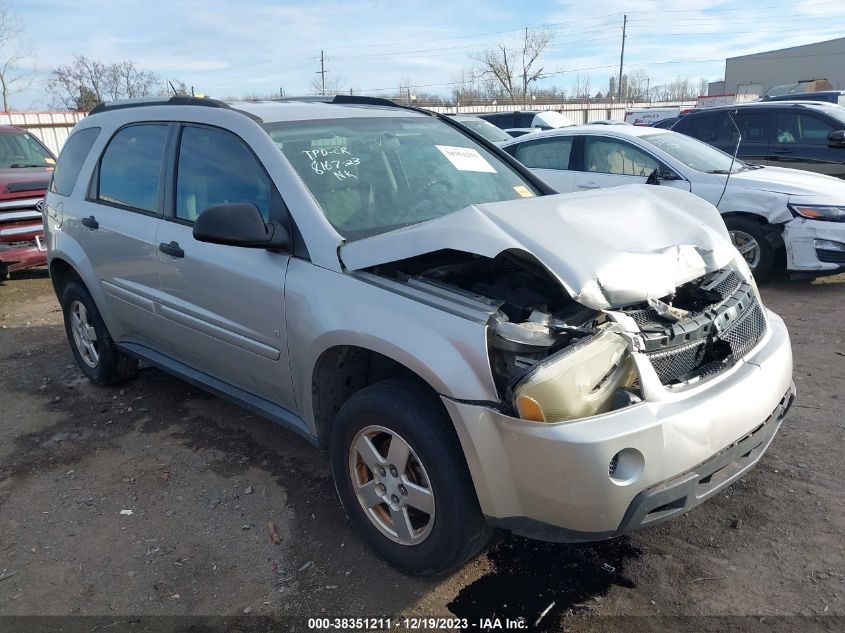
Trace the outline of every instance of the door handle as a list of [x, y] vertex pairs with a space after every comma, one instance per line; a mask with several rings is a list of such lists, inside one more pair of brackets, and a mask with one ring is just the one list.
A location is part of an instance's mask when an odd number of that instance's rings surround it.
[[599, 187], [601, 186], [597, 183], [592, 181], [590, 182], [583, 183], [579, 185], [580, 188], [589, 189], [601, 188]]
[[176, 241], [171, 241], [169, 244], [165, 243], [160, 243], [158, 248], [162, 252], [172, 257], [177, 258], [184, 258], [184, 252]]
[[92, 230], [96, 230], [99, 228], [99, 224], [95, 217], [93, 215], [82, 219], [81, 222], [83, 225]]
[[792, 148], [784, 147], [777, 147], [772, 150], [773, 153], [784, 154], [793, 152]]

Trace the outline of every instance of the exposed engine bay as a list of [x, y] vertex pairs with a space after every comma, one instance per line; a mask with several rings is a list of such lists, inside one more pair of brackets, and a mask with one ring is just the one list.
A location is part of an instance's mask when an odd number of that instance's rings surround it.
[[524, 419], [548, 422], [574, 420], [628, 406], [642, 400], [639, 377], [631, 355], [644, 353], [665, 389], [678, 389], [727, 369], [753, 347], [765, 332], [765, 318], [753, 287], [731, 266], [680, 285], [674, 294], [636, 304], [599, 311], [577, 303], [540, 263], [524, 252], [504, 251], [492, 259], [455, 250], [444, 250], [373, 267], [369, 272], [438, 296], [479, 303], [489, 308], [488, 347], [492, 373], [503, 404]]

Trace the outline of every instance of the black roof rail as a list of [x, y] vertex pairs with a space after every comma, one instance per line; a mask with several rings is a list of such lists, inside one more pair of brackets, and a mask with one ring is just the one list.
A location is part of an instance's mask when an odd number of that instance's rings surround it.
[[98, 103], [88, 114], [89, 116], [108, 111], [138, 107], [183, 105], [209, 107], [226, 109], [241, 113], [261, 124], [262, 119], [250, 113], [234, 108], [222, 101], [209, 98], [190, 96], [171, 96], [173, 97], [149, 98], [142, 98], [135, 100], [122, 100]]
[[358, 95], [349, 95], [339, 94], [331, 96], [324, 95], [286, 97], [275, 101], [290, 102], [305, 102], [326, 103], [342, 105], [368, 105], [386, 107], [399, 108], [413, 111], [431, 116], [437, 113], [414, 106], [397, 103], [387, 98]]

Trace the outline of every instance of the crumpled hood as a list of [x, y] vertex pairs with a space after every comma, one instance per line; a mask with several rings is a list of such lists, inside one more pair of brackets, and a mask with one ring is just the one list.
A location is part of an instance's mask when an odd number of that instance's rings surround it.
[[721, 217], [713, 206], [690, 193], [666, 187], [642, 185], [632, 185], [594, 191], [470, 206], [446, 216], [380, 235], [344, 244], [338, 254], [347, 270], [358, 270], [445, 249], [468, 252], [491, 258], [506, 250], [528, 253], [545, 266], [575, 300], [596, 310], [620, 306], [669, 295], [678, 286], [730, 263], [736, 255]]
[[801, 170], [776, 167], [766, 167], [759, 169], [752, 169], [731, 174], [729, 188], [740, 187], [757, 189], [791, 195], [809, 195], [831, 197], [837, 200], [836, 204], [845, 203], [845, 180], [830, 176]]

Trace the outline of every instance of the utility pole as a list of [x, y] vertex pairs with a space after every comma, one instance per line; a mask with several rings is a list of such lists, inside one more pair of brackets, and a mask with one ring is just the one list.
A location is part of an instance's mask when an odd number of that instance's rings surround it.
[[624, 54], [626, 34], [627, 14], [624, 14], [623, 19], [623, 26], [622, 41], [618, 81], [617, 92], [617, 100], [620, 104], [622, 101], [622, 82], [623, 72]]
[[325, 77], [326, 73], [325, 66], [324, 52], [321, 48], [320, 65], [320, 70], [316, 74], [321, 75], [321, 94], [325, 96]]

